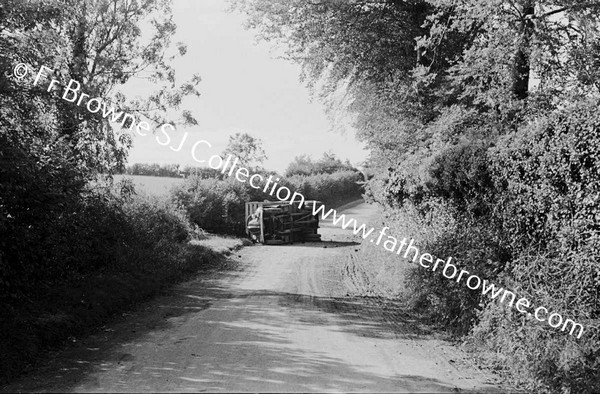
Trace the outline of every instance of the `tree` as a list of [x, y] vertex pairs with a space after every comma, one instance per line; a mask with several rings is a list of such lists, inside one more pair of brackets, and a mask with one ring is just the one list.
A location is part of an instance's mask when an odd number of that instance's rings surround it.
[[[301, 63], [310, 88], [320, 87], [319, 96], [333, 110], [331, 103], [342, 103], [341, 109], [353, 112], [358, 137], [366, 141], [371, 153], [368, 162], [376, 176], [368, 182], [368, 197], [390, 208], [407, 205], [401, 216], [431, 227], [425, 241], [434, 254], [453, 254], [469, 270], [480, 270], [492, 281], [497, 278], [523, 292], [546, 302], [556, 311], [568, 311], [593, 326], [593, 318], [598, 316], [597, 284], [587, 280], [598, 277], [598, 200], [592, 189], [599, 187], [597, 106], [600, 101], [600, 1], [578, 0], [348, 0], [288, 1], [240, 0], [250, 22], [264, 38], [277, 40], [287, 46], [289, 57]], [[598, 331], [576, 343], [515, 314], [498, 324], [508, 314], [492, 302], [486, 305], [480, 326], [472, 311], [488, 301], [417, 269], [408, 281], [417, 302], [434, 312], [432, 318], [464, 331], [473, 329], [492, 352], [505, 352], [506, 364], [533, 382], [529, 388], [544, 391], [593, 391], [589, 382], [598, 382]], [[534, 276], [543, 279], [527, 281]]]
[[[374, 147], [397, 152], [397, 140], [410, 141], [397, 137], [415, 132], [412, 122], [398, 123], [398, 119], [418, 119], [429, 120], [434, 114], [439, 95], [434, 94], [426, 85], [416, 86], [412, 70], [427, 63], [427, 57], [420, 57], [415, 44], [417, 38], [427, 34], [427, 30], [422, 27], [432, 8], [425, 0], [395, 1], [328, 1], [312, 2], [294, 1], [238, 0], [235, 5], [248, 14], [248, 26], [257, 30], [260, 37], [277, 42], [284, 46], [288, 58], [302, 65], [302, 76], [315, 95], [324, 101], [330, 111], [347, 110], [357, 114], [357, 135]], [[342, 92], [344, 108], [338, 107], [337, 92]], [[379, 108], [377, 115], [372, 112], [372, 108]]]
[[314, 163], [310, 156], [303, 154], [295, 157], [293, 161], [289, 164], [284, 173], [287, 178], [294, 175], [310, 175], [314, 173]]
[[[448, 144], [453, 145], [462, 139], [471, 140], [485, 139], [491, 142], [499, 135], [513, 129], [531, 111], [546, 111], [574, 98], [598, 93], [600, 46], [597, 18], [598, 2], [582, 2], [571, 0], [389, 0], [341, 2], [330, 0], [315, 2], [290, 1], [238, 0], [235, 5], [248, 14], [248, 26], [255, 29], [260, 37], [284, 45], [288, 58], [300, 63], [308, 86], [315, 91], [331, 111], [349, 111], [355, 114], [355, 127], [359, 138], [366, 141], [376, 164], [384, 170], [412, 161], [408, 167], [418, 168], [422, 162]], [[541, 82], [532, 96], [529, 76], [534, 74]]]
[[[594, 88], [595, 83], [580, 77], [578, 69], [573, 68], [572, 60], [583, 47], [591, 51], [598, 38], [598, 22], [597, 13], [600, 8], [600, 3], [568, 0], [489, 0], [483, 1], [429, 0], [436, 8], [437, 12], [430, 17], [430, 34], [421, 41], [424, 49], [434, 53], [448, 43], [447, 38], [457, 33], [471, 37], [461, 43], [462, 49], [452, 59], [456, 66], [451, 70], [458, 84], [466, 85], [469, 95], [481, 98], [487, 94], [486, 90], [500, 84], [504, 85], [504, 93], [496, 98], [501, 101], [514, 99], [524, 100], [529, 97], [530, 76], [533, 74], [542, 79], [544, 89], [575, 90], [588, 86]], [[590, 69], [592, 64], [578, 64], [585, 69]]]
[[230, 154], [233, 156], [238, 158], [240, 165], [247, 167], [256, 166], [262, 164], [267, 158], [260, 139], [253, 137], [245, 132], [239, 132], [229, 137], [227, 148], [223, 151], [222, 156], [225, 157]]
[[[45, 66], [55, 71], [49, 77], [57, 80], [65, 88], [71, 78], [80, 82], [84, 91], [91, 96], [111, 101], [124, 112], [135, 111], [159, 121], [165, 120], [169, 108], [177, 108], [184, 96], [197, 94], [198, 78], [177, 88], [174, 73], [169, 63], [173, 56], [169, 53], [170, 41], [175, 30], [167, 0], [128, 1], [124, 0], [77, 1], [73, 0], [5, 0], [0, 3], [0, 73], [0, 272], [0, 299], [18, 298], [19, 291], [33, 283], [52, 283], [51, 273], [57, 278], [76, 271], [76, 256], [67, 254], [70, 247], [79, 243], [73, 236], [83, 228], [93, 230], [92, 212], [101, 217], [118, 216], [118, 208], [103, 206], [104, 196], [98, 196], [96, 180], [99, 174], [110, 174], [122, 169], [130, 143], [129, 135], [116, 131], [102, 116], [61, 98], [59, 89], [49, 92], [43, 84], [33, 85], [32, 80], [15, 78], [11, 72], [17, 64], [24, 63], [32, 73]], [[146, 77], [161, 90], [146, 100], [129, 100], [115, 90], [133, 76]], [[149, 23], [151, 36], [147, 41], [139, 27], [145, 22]], [[177, 54], [185, 54], [185, 46], [179, 45]]]
[[[113, 103], [115, 107], [125, 112], [148, 118], [159, 124], [175, 120], [166, 118], [168, 109], [177, 109], [185, 95], [199, 95], [196, 87], [200, 80], [198, 76], [178, 87], [175, 83], [175, 72], [169, 64], [176, 56], [185, 54], [185, 45], [178, 42], [175, 54], [169, 52], [171, 39], [176, 29], [172, 17], [168, 0], [150, 0], [136, 1], [114, 0], [84, 1], [66, 0], [62, 2], [43, 0], [24, 2], [10, 0], [0, 8], [2, 29], [3, 69], [10, 70], [19, 62], [28, 64], [31, 70], [38, 70], [43, 64], [55, 71], [47, 77], [56, 79], [65, 87], [71, 78], [81, 83], [83, 89], [91, 98], [96, 97]], [[59, 115], [58, 133], [66, 138], [73, 148], [72, 156], [83, 165], [90, 177], [99, 172], [112, 173], [122, 167], [130, 142], [129, 136], [118, 133], [101, 113], [93, 114], [85, 109], [85, 100], [80, 107], [58, 97], [43, 93], [43, 89], [30, 89], [46, 101], [52, 101]], [[160, 90], [146, 99], [128, 100], [117, 88], [134, 76], [146, 79]], [[13, 96], [24, 87], [2, 75], [0, 84], [10, 89], [6, 93]], [[139, 25], [148, 22], [150, 26], [150, 39], [144, 39]], [[196, 123], [189, 113], [183, 112], [181, 122]], [[45, 11], [49, 11], [36, 20], [35, 16]]]

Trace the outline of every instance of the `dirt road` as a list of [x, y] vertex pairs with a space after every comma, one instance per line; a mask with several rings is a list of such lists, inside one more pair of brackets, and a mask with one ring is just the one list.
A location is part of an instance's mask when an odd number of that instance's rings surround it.
[[[380, 300], [348, 296], [349, 284], [347, 274], [353, 263], [361, 258], [360, 240], [347, 231], [325, 224], [321, 232], [327, 242], [284, 246], [254, 246], [243, 249], [232, 256], [239, 268], [231, 272], [207, 275], [176, 287], [169, 294], [144, 304], [110, 326], [57, 352], [36, 372], [7, 387], [4, 391], [255, 391], [333, 391], [402, 392], [495, 391], [494, 379], [473, 366], [463, 352], [417, 327], [401, 308]], [[374, 217], [374, 208], [363, 203], [345, 212], [365, 222]]]

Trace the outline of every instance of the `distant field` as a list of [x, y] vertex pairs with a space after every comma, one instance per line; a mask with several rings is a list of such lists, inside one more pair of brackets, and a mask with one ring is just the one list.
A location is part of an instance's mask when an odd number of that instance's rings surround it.
[[171, 188], [182, 183], [184, 178], [159, 177], [151, 176], [129, 175], [115, 175], [114, 179], [116, 183], [124, 178], [129, 178], [133, 180], [136, 190], [145, 192], [145, 193], [157, 195], [163, 195], [168, 193]]

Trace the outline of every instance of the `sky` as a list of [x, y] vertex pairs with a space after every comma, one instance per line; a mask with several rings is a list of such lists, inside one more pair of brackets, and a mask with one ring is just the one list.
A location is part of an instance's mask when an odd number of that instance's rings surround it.
[[[300, 71], [299, 66], [283, 59], [278, 59], [268, 43], [257, 43], [254, 33], [244, 28], [244, 15], [227, 12], [228, 4], [225, 0], [173, 0], [174, 19], [178, 27], [173, 42], [181, 41], [187, 44], [187, 54], [173, 64], [179, 81], [188, 78], [195, 72], [203, 78], [198, 88], [202, 96], [185, 101], [185, 108], [190, 109], [199, 124], [191, 127], [179, 128], [173, 137], [173, 146], [177, 147], [186, 130], [190, 134], [179, 153], [157, 143], [153, 136], [135, 136], [128, 163], [174, 163], [203, 166], [193, 161], [191, 152], [194, 142], [202, 139], [210, 142], [212, 147], [197, 151], [197, 157], [202, 158], [221, 153], [226, 146], [229, 136], [237, 132], [244, 132], [261, 139], [268, 159], [263, 165], [268, 169], [283, 171], [294, 157], [305, 153], [317, 159], [325, 152], [333, 152], [343, 160], [348, 159], [356, 166], [368, 156], [364, 145], [356, 140], [352, 128], [331, 132], [331, 123], [320, 103], [311, 101], [308, 90], [299, 80]], [[125, 92], [139, 95], [151, 88], [143, 79], [128, 84]]]

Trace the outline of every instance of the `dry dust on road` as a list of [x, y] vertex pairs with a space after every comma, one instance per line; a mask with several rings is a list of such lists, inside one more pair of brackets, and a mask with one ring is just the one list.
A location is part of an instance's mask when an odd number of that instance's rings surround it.
[[[388, 301], [350, 296], [347, 272], [361, 257], [360, 238], [325, 223], [321, 231], [325, 242], [278, 246], [251, 246], [235, 253], [236, 270], [212, 273], [175, 287], [168, 294], [141, 305], [134, 311], [89, 337], [75, 341], [65, 349], [55, 352], [37, 371], [6, 387], [4, 391], [152, 391], [201, 392], [205, 391], [398, 392], [415, 392], [498, 391], [495, 378], [473, 366], [461, 350], [410, 323], [408, 314]], [[358, 204], [344, 212], [362, 221], [368, 221], [376, 215], [375, 208], [365, 204]]]

